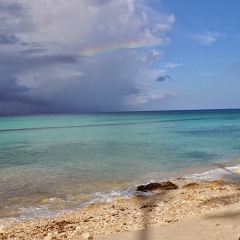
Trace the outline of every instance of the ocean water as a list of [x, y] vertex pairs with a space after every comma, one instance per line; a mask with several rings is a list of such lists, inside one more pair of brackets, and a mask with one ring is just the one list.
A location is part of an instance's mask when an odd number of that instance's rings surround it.
[[135, 193], [136, 185], [149, 182], [170, 179], [180, 176], [186, 176], [201, 179], [211, 179], [223, 177], [235, 178], [239, 176], [231, 170], [240, 169], [240, 110], [203, 110], [196, 111], [135, 112], [98, 114], [41, 115], [25, 116], [6, 116], [0, 117], [0, 219], [15, 219], [20, 220], [53, 216], [59, 212], [71, 210], [78, 208], [95, 201], [107, 200], [119, 196], [132, 197]]

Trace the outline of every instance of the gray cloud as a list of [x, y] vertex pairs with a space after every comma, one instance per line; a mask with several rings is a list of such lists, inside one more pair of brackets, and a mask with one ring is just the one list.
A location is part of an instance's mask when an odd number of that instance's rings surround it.
[[25, 11], [24, 8], [24, 6], [22, 4], [14, 2], [12, 4], [10, 0], [9, 2], [3, 1], [4, 2], [0, 2], [0, 8], [2, 13], [9, 14], [14, 16], [17, 17], [23, 16]]
[[59, 83], [65, 87], [59, 86], [61, 88], [51, 97], [54, 99], [52, 107], [53, 111], [68, 112], [77, 112], [81, 111], [85, 112], [106, 111], [113, 111], [124, 110], [122, 103], [123, 97], [133, 93], [134, 92], [138, 92], [132, 80], [135, 76], [135, 68], [130, 69], [133, 65], [133, 58], [124, 55], [120, 58], [114, 58], [106, 56], [94, 61], [92, 61], [90, 65], [87, 61], [78, 67], [87, 75], [76, 77], [68, 77], [68, 81], [64, 80]]
[[171, 77], [167, 75], [163, 76], [161, 76], [156, 79], [157, 82], [163, 82], [161, 81], [171, 80]]
[[27, 55], [31, 55], [40, 54], [46, 52], [46, 49], [38, 48], [31, 48], [33, 49], [29, 49], [23, 50], [19, 53], [24, 55], [23, 56]]
[[90, 3], [98, 5], [102, 6], [102, 5], [113, 1], [114, 0], [89, 0], [89, 2], [92, 2]]

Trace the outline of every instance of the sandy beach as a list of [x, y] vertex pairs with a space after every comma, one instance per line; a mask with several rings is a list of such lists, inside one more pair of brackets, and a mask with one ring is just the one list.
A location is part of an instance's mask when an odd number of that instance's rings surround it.
[[180, 221], [166, 226], [150, 227], [146, 229], [137, 231], [130, 231], [117, 234], [105, 235], [98, 236], [93, 239], [102, 240], [113, 240], [111, 239], [120, 240], [130, 239], [133, 240], [144, 240], [148, 239], [153, 240], [165, 240], [169, 239], [186, 240], [186, 239], [193, 240], [207, 240], [205, 239], [217, 240], [221, 239], [226, 240], [236, 240], [240, 238], [240, 231], [239, 227], [240, 217], [240, 204], [239, 203], [224, 207], [223, 207], [218, 210], [212, 211], [212, 212], [195, 217], [188, 217]]
[[46, 240], [57, 239], [93, 239], [102, 240], [114, 239], [118, 240], [123, 239], [137, 239], [141, 240], [146, 239], [199, 239], [220, 239], [239, 239], [240, 235], [240, 229], [238, 228], [240, 217], [240, 183], [227, 183], [222, 180], [218, 180], [210, 182], [192, 183], [187, 183], [183, 178], [174, 182], [180, 188], [168, 190], [154, 189], [156, 195], [146, 196], [141, 193], [132, 199], [123, 199], [119, 198], [112, 202], [104, 202], [90, 205], [86, 207], [73, 212], [62, 213], [51, 219], [42, 219], [20, 222], [13, 222], [6, 226], [1, 226], [0, 231], [1, 239], [42, 239]]

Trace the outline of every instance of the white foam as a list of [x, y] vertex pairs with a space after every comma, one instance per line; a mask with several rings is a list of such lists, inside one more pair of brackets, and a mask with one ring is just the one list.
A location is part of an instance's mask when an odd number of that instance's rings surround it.
[[192, 179], [196, 179], [200, 181], [209, 180], [214, 180], [222, 178], [226, 178], [232, 180], [237, 179], [235, 178], [240, 178], [240, 174], [238, 174], [233, 170], [237, 171], [236, 170], [240, 171], [240, 165], [236, 165], [236, 166], [229, 167], [225, 167], [219, 168], [201, 173], [189, 174], [184, 175], [183, 177]]

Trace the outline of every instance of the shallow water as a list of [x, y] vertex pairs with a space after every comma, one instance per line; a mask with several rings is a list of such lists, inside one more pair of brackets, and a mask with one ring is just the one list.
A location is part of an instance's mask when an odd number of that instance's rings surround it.
[[[49, 115], [19, 116], [0, 117], [0, 204], [0, 218], [13, 217], [18, 219], [33, 218], [37, 216], [49, 216], [58, 212], [76, 208], [91, 200], [98, 200], [113, 196], [133, 194], [136, 184], [156, 180], [167, 179], [187, 174], [200, 178], [208, 178], [219, 177], [230, 172], [220, 170], [227, 166], [240, 166], [240, 110], [207, 110], [205, 111], [136, 112], [127, 113], [95, 114]], [[201, 175], [193, 175], [191, 174], [205, 172]], [[214, 171], [208, 170], [221, 169]]]

